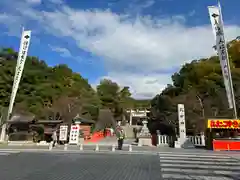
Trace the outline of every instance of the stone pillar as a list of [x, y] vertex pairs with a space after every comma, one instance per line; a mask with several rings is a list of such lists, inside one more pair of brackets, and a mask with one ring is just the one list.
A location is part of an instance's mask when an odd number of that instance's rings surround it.
[[161, 139], [160, 134], [161, 136], [160, 130], [158, 130], [156, 131], [157, 137], [157, 146], [159, 146], [161, 142]]
[[1, 142], [5, 141], [6, 135], [7, 124], [5, 122], [2, 126], [1, 131], [0, 142]]
[[132, 109], [130, 109], [130, 115], [129, 124], [131, 127], [132, 123]]
[[202, 132], [200, 137], [201, 137], [202, 146], [203, 144], [205, 146], [206, 145], [205, 140], [205, 136], [203, 132]]
[[182, 104], [178, 104], [178, 112], [179, 128], [179, 132], [180, 138], [181, 140], [185, 140], [186, 138], [186, 131], [185, 116], [185, 112], [184, 105]]

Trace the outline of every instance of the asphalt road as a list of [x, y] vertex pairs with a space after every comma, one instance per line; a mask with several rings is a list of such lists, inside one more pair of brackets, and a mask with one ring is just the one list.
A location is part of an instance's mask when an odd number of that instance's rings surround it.
[[3, 180], [163, 180], [167, 179], [172, 180], [178, 179], [217, 180], [240, 180], [240, 161], [236, 159], [228, 157], [225, 155], [205, 153], [199, 154], [195, 153], [171, 153], [163, 152], [156, 154], [131, 154], [109, 153], [79, 153], [63, 152], [59, 153], [55, 152], [10, 152], [1, 150], [0, 155], [0, 179]]

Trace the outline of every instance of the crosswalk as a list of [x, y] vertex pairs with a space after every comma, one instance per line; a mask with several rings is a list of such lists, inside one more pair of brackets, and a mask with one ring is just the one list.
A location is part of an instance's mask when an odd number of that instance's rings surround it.
[[0, 152], [0, 156], [6, 156], [11, 154], [8, 152]]
[[171, 153], [165, 152], [167, 153], [159, 153], [160, 163], [161, 169], [162, 179], [177, 180], [185, 179], [192, 180], [240, 180], [240, 161], [223, 154], [216, 154], [204, 153], [200, 154], [194, 153]]
[[8, 155], [19, 153], [18, 151], [6, 151], [0, 150], [0, 157], [3, 156], [10, 156]]

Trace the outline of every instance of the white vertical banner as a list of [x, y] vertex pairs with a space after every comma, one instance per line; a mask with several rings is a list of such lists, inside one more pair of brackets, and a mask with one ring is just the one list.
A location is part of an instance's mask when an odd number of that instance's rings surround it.
[[216, 48], [219, 58], [222, 71], [223, 78], [226, 92], [227, 97], [229, 106], [229, 108], [234, 108], [235, 104], [234, 95], [232, 84], [232, 80], [231, 75], [229, 63], [228, 53], [226, 44], [224, 34], [223, 22], [222, 17], [220, 5], [218, 6], [209, 6], [208, 9], [211, 23], [215, 39], [216, 43]]
[[[24, 39], [24, 28], [23, 28], [21, 36], [20, 44], [19, 51], [17, 52], [20, 52], [23, 48], [23, 43], [22, 43]], [[19, 61], [20, 57], [18, 53], [18, 56], [17, 61], [15, 69], [14, 84], [15, 82], [15, 81], [17, 73], [16, 74], [17, 70], [19, 63], [20, 59]]]
[[23, 31], [20, 44], [20, 47], [19, 51], [18, 56], [15, 73], [13, 86], [11, 95], [9, 107], [8, 112], [7, 120], [9, 120], [10, 115], [12, 112], [13, 107], [15, 100], [16, 95], [19, 85], [21, 78], [25, 63], [27, 55], [30, 42], [31, 36], [31, 31]]
[[180, 141], [183, 142], [186, 138], [186, 131], [185, 116], [185, 111], [184, 104], [178, 104], [178, 113], [179, 127]]

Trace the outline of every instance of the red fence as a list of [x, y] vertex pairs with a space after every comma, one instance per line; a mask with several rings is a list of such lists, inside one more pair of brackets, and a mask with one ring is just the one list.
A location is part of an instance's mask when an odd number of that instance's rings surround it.
[[216, 151], [240, 151], [240, 141], [228, 140], [213, 140], [213, 150]]
[[89, 140], [84, 140], [87, 142], [97, 142], [108, 136], [110, 137], [111, 135], [111, 131], [110, 130], [106, 130], [105, 132], [105, 136], [104, 133], [104, 131], [102, 131], [96, 132], [92, 134]]

